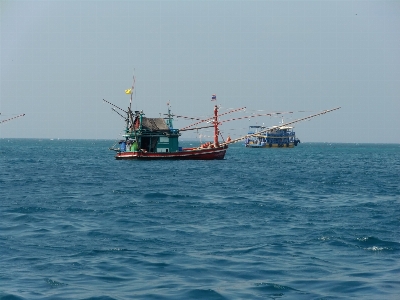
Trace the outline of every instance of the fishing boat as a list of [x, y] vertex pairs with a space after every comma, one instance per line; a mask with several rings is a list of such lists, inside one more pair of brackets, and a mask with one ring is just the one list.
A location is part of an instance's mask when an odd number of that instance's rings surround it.
[[275, 126], [271, 128], [267, 128], [263, 126], [249, 126], [248, 135], [245, 140], [245, 146], [251, 148], [266, 148], [277, 147], [292, 148], [296, 146], [300, 143], [300, 140], [295, 136], [295, 132], [293, 131], [293, 127], [289, 126]]
[[248, 134], [240, 138], [232, 140], [228, 143], [235, 143], [240, 141], [245, 140], [244, 146], [251, 148], [270, 148], [274, 147], [289, 148], [293, 148], [299, 144], [301, 140], [297, 139], [293, 130], [292, 124], [308, 120], [315, 117], [340, 109], [341, 107], [336, 108], [330, 109], [302, 118], [287, 123], [283, 123], [283, 119], [281, 124], [277, 126], [273, 126], [268, 128], [263, 126], [250, 126]]
[[126, 111], [103, 99], [121, 111], [126, 112], [126, 117], [118, 112], [125, 120], [126, 125], [124, 130], [123, 139], [118, 142], [118, 147], [114, 146], [109, 149], [116, 152], [115, 158], [118, 160], [127, 160], [131, 159], [142, 160], [165, 160], [169, 159], [174, 160], [219, 160], [224, 159], [226, 151], [228, 148], [228, 144], [220, 144], [218, 138], [219, 135], [218, 106], [214, 106], [214, 115], [210, 122], [212, 125], [205, 127], [214, 127], [214, 143], [209, 142], [201, 144], [197, 147], [185, 148], [180, 146], [179, 141], [181, 134], [180, 130], [173, 127], [173, 116], [168, 102], [168, 112], [165, 118], [152, 118], [146, 117], [143, 111], [132, 111], [130, 107]]

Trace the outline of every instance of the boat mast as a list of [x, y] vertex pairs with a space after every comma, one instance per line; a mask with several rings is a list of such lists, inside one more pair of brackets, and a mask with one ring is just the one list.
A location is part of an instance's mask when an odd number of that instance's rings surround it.
[[214, 145], [215, 147], [219, 147], [218, 134], [219, 136], [218, 123], [218, 107], [219, 106], [215, 105], [214, 110]]
[[167, 117], [167, 122], [166, 122], [168, 127], [171, 129], [173, 129], [173, 127], [172, 116], [170, 107], [170, 103], [168, 100], [167, 104], [168, 110], [168, 115], [167, 113], [168, 119]]

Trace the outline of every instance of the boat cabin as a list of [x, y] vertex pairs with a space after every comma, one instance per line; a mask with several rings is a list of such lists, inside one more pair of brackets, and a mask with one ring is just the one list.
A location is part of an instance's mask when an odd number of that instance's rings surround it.
[[[143, 116], [143, 113], [135, 112], [136, 114], [135, 119], [130, 126], [127, 127], [125, 137], [126, 141], [121, 141], [120, 151], [123, 152], [140, 151], [154, 153], [164, 153], [181, 151], [178, 141], [180, 134], [178, 129], [174, 129], [169, 126], [168, 125], [164, 118], [148, 118]], [[172, 121], [167, 123], [172, 125]]]
[[300, 141], [296, 137], [292, 127], [288, 126], [274, 126], [269, 128], [262, 126], [249, 126], [249, 130], [245, 142], [245, 146], [254, 148], [275, 147], [292, 147], [297, 145]]

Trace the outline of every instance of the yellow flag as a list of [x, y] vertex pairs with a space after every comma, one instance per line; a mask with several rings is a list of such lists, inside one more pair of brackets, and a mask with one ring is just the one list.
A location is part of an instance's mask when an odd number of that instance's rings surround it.
[[132, 93], [132, 89], [128, 89], [126, 90], [125, 91], [126, 94], [131, 94]]

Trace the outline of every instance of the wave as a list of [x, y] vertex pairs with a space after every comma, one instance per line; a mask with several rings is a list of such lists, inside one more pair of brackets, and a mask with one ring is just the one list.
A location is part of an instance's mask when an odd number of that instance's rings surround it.
[[396, 251], [396, 252], [400, 250], [400, 243], [396, 242], [389, 241], [385, 241], [375, 237], [371, 236], [369, 237], [360, 237], [356, 239], [357, 245], [358, 245], [364, 249], [370, 251]]
[[152, 193], [147, 193], [143, 195], [143, 198], [148, 199], [165, 199], [169, 198], [174, 199], [187, 199], [191, 200], [198, 199], [202, 199], [202, 197], [196, 195], [182, 194], [171, 194], [159, 192], [150, 192]]

